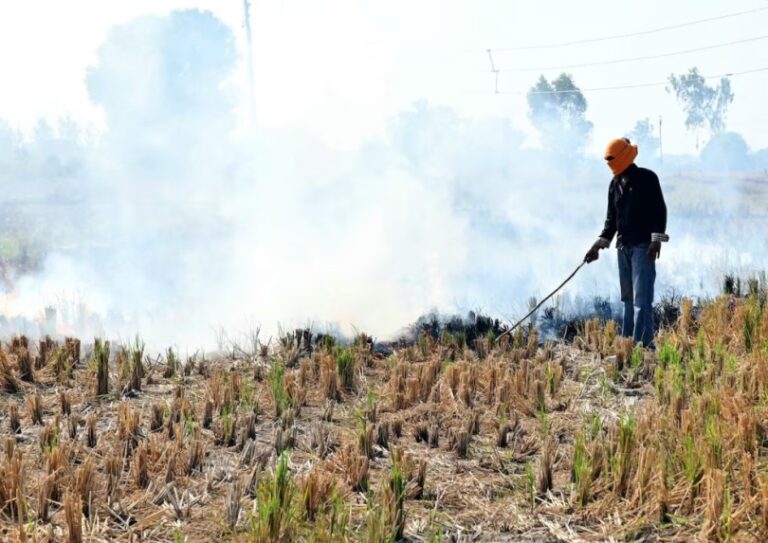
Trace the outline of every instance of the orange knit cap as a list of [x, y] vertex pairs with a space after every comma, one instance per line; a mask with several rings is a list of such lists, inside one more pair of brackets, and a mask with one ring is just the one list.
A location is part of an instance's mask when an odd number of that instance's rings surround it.
[[614, 175], [618, 175], [624, 172], [634, 161], [638, 154], [638, 147], [632, 144], [628, 138], [613, 139], [606, 148], [605, 153], [605, 159], [608, 165], [611, 169]]

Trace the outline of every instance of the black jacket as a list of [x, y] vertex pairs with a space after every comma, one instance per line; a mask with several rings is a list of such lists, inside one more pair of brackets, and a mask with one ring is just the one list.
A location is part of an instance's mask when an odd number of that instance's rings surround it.
[[609, 244], [615, 234], [617, 234], [617, 246], [650, 242], [653, 234], [665, 234], [667, 218], [667, 209], [657, 175], [652, 171], [632, 164], [625, 172], [613, 178], [609, 187], [607, 213], [604, 228], [599, 237]]

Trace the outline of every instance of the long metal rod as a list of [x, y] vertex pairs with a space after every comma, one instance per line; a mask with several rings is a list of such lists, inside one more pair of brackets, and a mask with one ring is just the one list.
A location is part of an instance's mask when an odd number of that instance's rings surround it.
[[545, 303], [564, 287], [579, 271], [587, 262], [583, 261], [559, 286], [541, 301], [528, 313], [521, 319], [517, 322], [509, 329], [496, 338], [497, 341], [506, 335], [510, 334], [515, 330], [532, 315]]

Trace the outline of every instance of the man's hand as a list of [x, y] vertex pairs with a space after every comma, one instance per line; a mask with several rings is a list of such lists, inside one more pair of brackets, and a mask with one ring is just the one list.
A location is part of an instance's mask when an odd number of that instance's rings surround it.
[[587, 264], [597, 260], [599, 257], [599, 252], [600, 248], [598, 244], [594, 244], [585, 255], [584, 260]]
[[650, 261], [654, 261], [660, 258], [660, 254], [661, 246], [661, 242], [655, 241], [650, 243], [647, 253], [647, 256]]

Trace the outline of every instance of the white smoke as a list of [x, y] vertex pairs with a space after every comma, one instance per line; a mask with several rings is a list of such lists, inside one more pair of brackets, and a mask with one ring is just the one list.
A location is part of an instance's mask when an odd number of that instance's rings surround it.
[[[87, 80], [91, 98], [105, 110], [106, 128], [102, 134], [61, 152], [62, 137], [39, 151], [41, 170], [22, 174], [18, 159], [8, 158], [10, 186], [49, 204], [24, 211], [23, 218], [42, 222], [48, 245], [38, 270], [21, 276], [3, 302], [6, 334], [21, 328], [17, 316], [38, 320], [45, 306], [60, 306], [60, 321], [77, 333], [127, 337], [139, 332], [155, 349], [171, 344], [212, 347], [215, 327], [238, 331], [259, 323], [267, 336], [278, 324], [353, 327], [387, 338], [425, 312], [480, 309], [503, 318], [521, 314], [531, 296], [541, 297], [574, 269], [599, 232], [604, 218], [609, 173], [597, 157], [570, 156], [567, 166], [544, 151], [523, 149], [524, 136], [504, 119], [471, 120], [421, 100], [392, 120], [386, 137], [354, 151], [332, 151], [303, 135], [238, 129], [229, 77], [237, 62], [231, 31], [209, 13], [188, 11], [134, 20], [112, 29]], [[723, 271], [750, 272], [767, 268], [766, 215], [727, 178], [699, 182], [696, 172], [682, 177], [670, 166], [660, 171], [670, 210], [671, 243], [663, 248], [658, 288], [694, 295], [715, 292]], [[568, 290], [573, 295], [617, 297], [616, 257], [608, 250], [600, 261], [584, 269]], [[49, 161], [67, 156], [66, 167]]]

